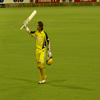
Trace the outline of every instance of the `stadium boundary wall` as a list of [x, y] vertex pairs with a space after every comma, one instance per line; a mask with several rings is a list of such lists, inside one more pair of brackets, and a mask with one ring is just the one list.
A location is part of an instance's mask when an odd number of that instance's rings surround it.
[[100, 0], [0, 0], [0, 8], [13, 7], [41, 7], [56, 6], [100, 6]]

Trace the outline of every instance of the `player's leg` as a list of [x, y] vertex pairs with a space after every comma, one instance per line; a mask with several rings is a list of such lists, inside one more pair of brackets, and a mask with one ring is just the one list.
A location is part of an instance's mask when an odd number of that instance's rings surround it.
[[[41, 62], [37, 62], [37, 66], [39, 71], [40, 79], [40, 80], [46, 79], [46, 74], [45, 73], [46, 71], [44, 66]], [[41, 79], [41, 78], [42, 78], [43, 79]]]
[[42, 76], [43, 80], [46, 80], [47, 76], [46, 75], [46, 71], [44, 65], [45, 53], [45, 48], [41, 51], [40, 56], [41, 68]]
[[41, 68], [41, 63], [39, 62], [40, 56], [40, 52], [37, 48], [36, 52], [36, 56], [37, 66], [38, 68], [40, 81], [42, 81], [43, 80], [42, 75], [41, 69], [40, 66]]
[[40, 81], [42, 81], [43, 80], [42, 73], [40, 66], [40, 64], [38, 62], [37, 65], [39, 73]]
[[[37, 66], [39, 71], [40, 81], [39, 83], [41, 84], [41, 83], [45, 83], [47, 77], [45, 73], [45, 68], [43, 64], [44, 64], [45, 52], [45, 48], [42, 50], [37, 50], [36, 52]], [[41, 81], [42, 81], [43, 82], [41, 82]]]
[[47, 76], [46, 75], [46, 70], [43, 64], [41, 66], [43, 67], [41, 68], [42, 76], [43, 80], [46, 80]]

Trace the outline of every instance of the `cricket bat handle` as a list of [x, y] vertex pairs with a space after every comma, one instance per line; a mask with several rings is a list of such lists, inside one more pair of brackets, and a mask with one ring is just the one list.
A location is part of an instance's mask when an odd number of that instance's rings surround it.
[[19, 29], [22, 30], [24, 28], [25, 24]]
[[25, 25], [29, 23], [36, 14], [37, 13], [36, 10], [34, 10], [31, 15], [27, 18], [26, 23], [24, 23], [24, 24], [20, 29], [22, 30]]

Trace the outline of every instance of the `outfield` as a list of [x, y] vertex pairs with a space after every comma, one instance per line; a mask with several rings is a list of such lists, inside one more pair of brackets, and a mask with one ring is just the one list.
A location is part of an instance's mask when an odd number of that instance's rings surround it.
[[[100, 7], [43, 7], [38, 7], [36, 8], [8, 8], [0, 9], [0, 100], [100, 100]], [[28, 25], [31, 30], [36, 30], [36, 26], [38, 21], [43, 21], [45, 30], [47, 32], [51, 42], [51, 50], [53, 54], [54, 61], [52, 66], [45, 65], [47, 72], [48, 78], [46, 84], [38, 84], [39, 79], [38, 72], [36, 65], [35, 50], [35, 39], [29, 36], [24, 28], [21, 32], [20, 27], [22, 26], [22, 22], [31, 14], [34, 9], [36, 9], [38, 13], [37, 14]]]

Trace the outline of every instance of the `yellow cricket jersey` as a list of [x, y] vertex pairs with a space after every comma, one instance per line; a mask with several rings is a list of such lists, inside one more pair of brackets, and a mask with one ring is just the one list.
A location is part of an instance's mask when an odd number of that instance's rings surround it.
[[36, 46], [38, 49], [42, 49], [46, 47], [47, 44], [49, 44], [49, 39], [47, 34], [43, 29], [40, 33], [37, 29], [37, 31], [31, 31], [31, 36], [33, 36], [35, 38], [36, 42]]

